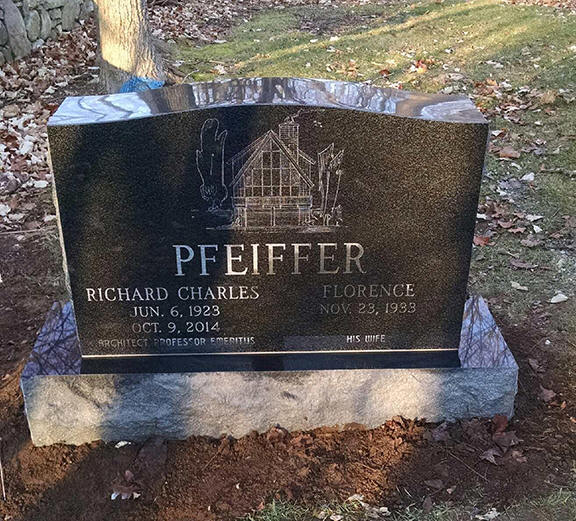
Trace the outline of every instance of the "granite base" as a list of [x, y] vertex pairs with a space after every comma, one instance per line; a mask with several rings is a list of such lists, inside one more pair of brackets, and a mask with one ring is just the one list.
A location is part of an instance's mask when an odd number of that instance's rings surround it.
[[397, 414], [409, 418], [424, 418], [432, 422], [473, 417], [490, 417], [496, 414], [512, 416], [517, 388], [518, 367], [483, 298], [473, 297], [466, 302], [459, 352], [461, 367], [440, 369], [363, 369], [341, 370], [131, 374], [80, 374], [81, 360], [71, 304], [55, 305], [39, 337], [21, 379], [27, 416], [33, 443], [39, 446], [57, 443], [80, 444], [96, 440], [114, 441], [123, 440], [141, 441], [153, 435], [173, 439], [183, 439], [193, 435], [218, 436], [225, 434], [240, 437], [254, 430], [262, 432], [278, 424], [289, 430], [310, 429], [325, 425], [342, 425], [355, 422], [374, 428]]

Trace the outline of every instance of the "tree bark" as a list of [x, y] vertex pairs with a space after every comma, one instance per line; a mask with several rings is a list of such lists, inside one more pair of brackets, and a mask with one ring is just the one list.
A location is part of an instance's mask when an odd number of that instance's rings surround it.
[[101, 58], [101, 70], [100, 75], [103, 86], [109, 92], [117, 92], [122, 85], [132, 76], [151, 79], [164, 80], [165, 74], [162, 60], [154, 47], [148, 23], [146, 0], [95, 0], [98, 17], [98, 24]]

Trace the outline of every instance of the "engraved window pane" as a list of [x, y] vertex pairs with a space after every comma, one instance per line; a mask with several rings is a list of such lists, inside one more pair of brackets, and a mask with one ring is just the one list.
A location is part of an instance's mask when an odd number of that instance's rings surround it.
[[262, 170], [262, 175], [263, 177], [262, 182], [263, 186], [270, 186], [271, 184], [271, 172], [269, 168]]
[[291, 185], [299, 185], [300, 181], [299, 180], [299, 175], [296, 170], [296, 169], [292, 167], [290, 170], [291, 180], [291, 182], [290, 180]]
[[279, 168], [280, 166], [280, 152], [278, 151], [274, 151], [272, 157], [272, 167], [275, 168]]
[[269, 168], [271, 164], [271, 152], [270, 152], [264, 151], [266, 152], [262, 152], [262, 163], [264, 168]]

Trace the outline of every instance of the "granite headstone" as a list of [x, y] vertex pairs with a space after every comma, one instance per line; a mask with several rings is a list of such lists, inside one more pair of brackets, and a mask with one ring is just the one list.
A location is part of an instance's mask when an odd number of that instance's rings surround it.
[[84, 372], [154, 372], [373, 368], [390, 367], [451, 367], [459, 365], [458, 352], [478, 195], [488, 132], [487, 121], [466, 97], [409, 93], [360, 84], [306, 79], [266, 78], [192, 84], [128, 94], [67, 98], [50, 120], [48, 132], [60, 224]]

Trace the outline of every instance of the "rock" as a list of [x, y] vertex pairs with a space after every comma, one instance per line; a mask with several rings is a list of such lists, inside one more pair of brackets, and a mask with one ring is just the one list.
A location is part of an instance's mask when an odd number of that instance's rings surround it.
[[40, 1], [36, 0], [23, 0], [22, 5], [24, 13], [27, 13], [37, 8]]
[[64, 6], [68, 0], [44, 0], [43, 3], [45, 8], [49, 10], [52, 9], [60, 8]]
[[74, 26], [79, 16], [80, 12], [80, 3], [76, 0], [69, 0], [62, 9], [62, 30], [71, 30]]
[[55, 39], [56, 39], [61, 35], [62, 31], [62, 27], [60, 23], [56, 23], [58, 24], [53, 25], [52, 29], [50, 33], [50, 38]]
[[27, 36], [26, 26], [20, 11], [16, 6], [12, 0], [3, 0], [4, 18], [4, 23], [8, 32], [9, 38], [9, 43], [13, 54], [15, 58], [23, 57], [31, 52], [31, 44]]
[[6, 58], [5, 58], [3, 53], [1, 49], [0, 50], [0, 66], [4, 65], [5, 62], [6, 64]]
[[49, 13], [52, 20], [57, 20], [57, 21], [61, 20], [62, 14], [62, 8], [57, 8], [55, 9], [49, 10]]
[[9, 47], [0, 47], [0, 52], [3, 56], [4, 60], [8, 62], [12, 61], [14, 59], [14, 55]]
[[5, 45], [8, 41], [8, 32], [5, 25], [0, 20], [0, 45]]
[[26, 20], [26, 26], [28, 37], [30, 41], [34, 41], [38, 39], [40, 35], [41, 25], [41, 19], [39, 13], [35, 10], [31, 10]]
[[45, 43], [46, 42], [42, 39], [37, 39], [39, 40], [34, 41], [32, 45], [32, 49], [35, 50], [36, 50], [42, 47]]
[[90, 0], [84, 0], [86, 1], [82, 2], [80, 13], [78, 17], [81, 21], [87, 18], [91, 15], [94, 10], [94, 5], [92, 1]]
[[52, 21], [49, 14], [46, 10], [40, 10], [41, 25], [40, 34], [40, 38], [45, 39], [49, 37], [52, 29]]

